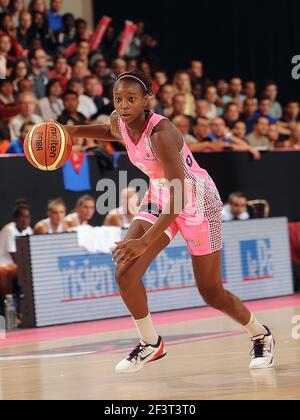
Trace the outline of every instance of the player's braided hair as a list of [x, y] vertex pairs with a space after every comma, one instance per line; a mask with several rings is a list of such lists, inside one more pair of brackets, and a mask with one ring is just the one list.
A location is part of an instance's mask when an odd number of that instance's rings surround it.
[[126, 80], [135, 81], [140, 84], [143, 89], [147, 95], [152, 96], [153, 94], [152, 83], [150, 77], [148, 77], [145, 73], [140, 70], [134, 70], [132, 71], [123, 73], [116, 78], [114, 82], [114, 88], [118, 81], [122, 80]]

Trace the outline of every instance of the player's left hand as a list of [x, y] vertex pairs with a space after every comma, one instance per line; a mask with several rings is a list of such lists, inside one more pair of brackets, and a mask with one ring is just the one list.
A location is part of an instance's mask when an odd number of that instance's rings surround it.
[[128, 262], [132, 261], [136, 259], [145, 253], [147, 249], [147, 244], [141, 239], [136, 239], [125, 241], [116, 242], [117, 246], [113, 249], [112, 253], [113, 259], [116, 264], [120, 263], [124, 264]]

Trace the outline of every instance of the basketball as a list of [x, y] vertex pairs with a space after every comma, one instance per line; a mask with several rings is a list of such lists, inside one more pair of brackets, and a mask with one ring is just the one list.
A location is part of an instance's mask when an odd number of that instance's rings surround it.
[[63, 129], [60, 125], [54, 122], [49, 122], [43, 123], [34, 126], [25, 137], [24, 146], [24, 152], [26, 157], [30, 164], [39, 169], [45, 171], [53, 171], [63, 166], [68, 160], [72, 150], [72, 141], [70, 136], [67, 131]]

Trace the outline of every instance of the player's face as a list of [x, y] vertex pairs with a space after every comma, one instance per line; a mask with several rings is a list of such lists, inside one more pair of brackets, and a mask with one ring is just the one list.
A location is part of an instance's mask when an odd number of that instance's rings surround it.
[[89, 221], [93, 218], [95, 211], [95, 205], [94, 201], [90, 200], [87, 200], [80, 206], [79, 211], [79, 215], [81, 220], [84, 221]]
[[66, 210], [64, 206], [61, 204], [56, 204], [50, 211], [49, 209], [48, 215], [51, 221], [54, 225], [58, 225], [62, 223], [64, 218], [66, 214]]
[[30, 226], [31, 218], [30, 211], [27, 209], [23, 209], [21, 213], [16, 220], [16, 224], [19, 230], [21, 230], [21, 231], [26, 229]]
[[116, 84], [114, 91], [114, 105], [117, 112], [125, 123], [129, 124], [133, 122], [140, 117], [141, 113], [143, 113], [148, 100], [148, 96], [143, 94], [143, 90], [139, 83], [133, 83], [129, 81], [125, 80]]

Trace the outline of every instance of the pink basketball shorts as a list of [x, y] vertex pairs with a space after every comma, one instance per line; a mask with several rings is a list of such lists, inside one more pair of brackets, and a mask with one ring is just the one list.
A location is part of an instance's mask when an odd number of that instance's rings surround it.
[[[195, 212], [194, 214], [182, 212], [165, 232], [171, 241], [173, 240], [179, 231], [185, 240], [187, 244], [190, 254], [194, 256], [199, 256], [211, 254], [222, 249], [222, 204], [220, 200], [208, 201], [206, 199], [204, 209], [204, 214], [198, 214]], [[142, 220], [154, 224], [158, 218], [162, 211], [157, 204], [148, 202], [148, 204], [142, 204], [134, 220]]]

